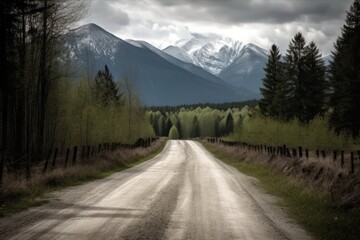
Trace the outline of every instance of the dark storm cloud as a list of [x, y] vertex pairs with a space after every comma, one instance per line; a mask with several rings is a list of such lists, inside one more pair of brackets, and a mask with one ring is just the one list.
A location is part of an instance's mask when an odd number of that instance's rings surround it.
[[145, 40], [158, 46], [166, 47], [180, 39], [191, 37], [191, 33], [215, 33], [242, 41], [254, 43], [268, 49], [272, 43], [278, 44], [283, 52], [287, 47], [289, 40], [298, 32], [302, 32], [308, 41], [316, 41], [323, 53], [329, 53], [333, 48], [333, 43], [339, 35], [346, 16], [346, 12], [354, 0], [88, 0], [92, 2], [88, 18], [83, 22], [94, 22], [122, 38], [129, 38]]
[[216, 20], [222, 23], [285, 23], [298, 21], [311, 22], [321, 22], [334, 19], [342, 18], [345, 12], [351, 4], [352, 0], [264, 0], [173, 0], [153, 0], [160, 5], [165, 6], [176, 16], [183, 19], [198, 21], [212, 21]]

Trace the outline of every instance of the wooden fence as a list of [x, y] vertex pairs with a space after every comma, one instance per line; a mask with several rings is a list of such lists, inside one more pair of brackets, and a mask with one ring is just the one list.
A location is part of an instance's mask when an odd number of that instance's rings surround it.
[[89, 146], [91, 145], [85, 146], [86, 145], [80, 146], [74, 146], [70, 148], [64, 149], [61, 150], [61, 155], [59, 148], [55, 148], [49, 149], [47, 156], [43, 165], [43, 170], [44, 174], [48, 169], [51, 162], [51, 169], [56, 168], [58, 161], [57, 161], [61, 156], [64, 160], [62, 164], [65, 168], [71, 165], [75, 165], [77, 161], [81, 160], [82, 161], [98, 155], [105, 152], [114, 151], [120, 148], [128, 148], [132, 149], [140, 147], [146, 148], [150, 146], [154, 142], [160, 138], [145, 138], [147, 139], [140, 138], [133, 144], [123, 144], [119, 142], [106, 143], [95, 145]]
[[360, 173], [360, 151], [352, 151], [346, 152], [343, 150], [334, 150], [330, 151], [320, 150], [311, 151], [311, 152], [307, 149], [300, 146], [297, 148], [290, 148], [285, 145], [280, 146], [258, 145], [250, 144], [242, 142], [237, 142], [225, 141], [219, 138], [209, 138], [206, 140], [210, 143], [217, 143], [232, 147], [237, 147], [260, 154], [266, 154], [270, 156], [277, 156], [286, 158], [297, 159], [315, 157], [318, 159], [332, 158], [333, 162], [339, 162], [341, 168], [343, 169], [347, 168], [350, 174], [355, 174], [356, 170]]

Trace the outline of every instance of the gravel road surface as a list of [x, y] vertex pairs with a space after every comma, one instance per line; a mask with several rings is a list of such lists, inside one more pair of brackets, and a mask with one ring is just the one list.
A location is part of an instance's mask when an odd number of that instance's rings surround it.
[[276, 204], [277, 199], [265, 193], [257, 185], [257, 180], [243, 174], [213, 157], [201, 144], [191, 141], [168, 141], [164, 151], [153, 159], [135, 167], [115, 174], [107, 178], [95, 181], [79, 186], [71, 187], [52, 194], [53, 200], [42, 206], [33, 208], [13, 216], [0, 219], [0, 239], [77, 239], [192, 239], [196, 240], [227, 239], [257, 239], [261, 240], [274, 239], [312, 239], [309, 235], [300, 227], [286, 216], [282, 208]]

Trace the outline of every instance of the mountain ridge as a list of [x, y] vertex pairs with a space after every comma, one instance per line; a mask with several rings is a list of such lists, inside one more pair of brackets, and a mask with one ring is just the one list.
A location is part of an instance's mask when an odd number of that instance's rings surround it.
[[133, 83], [139, 90], [143, 103], [148, 106], [191, 104], [204, 102], [219, 103], [235, 101], [239, 101], [258, 98], [257, 95], [245, 89], [235, 88], [229, 85], [222, 80], [195, 66], [188, 65], [186, 70], [187, 63], [182, 63], [183, 67], [177, 65], [169, 59], [156, 53], [154, 47], [149, 44], [139, 44], [137, 46], [117, 37], [98, 26], [94, 24], [89, 24], [80, 27], [68, 33], [64, 38], [65, 44], [71, 58], [72, 63], [76, 72], [79, 72], [77, 79], [83, 75], [87, 75], [93, 78], [98, 70], [102, 69], [107, 64], [115, 79], [120, 79], [129, 71], [134, 78]]
[[[267, 59], [268, 51], [252, 43], [244, 44], [243, 42], [229, 38], [213, 35], [209, 37], [199, 34], [193, 34], [193, 38], [180, 40], [173, 45], [167, 47], [163, 51], [177, 58], [201, 67], [207, 71], [219, 77], [232, 86], [240, 88], [246, 88], [258, 94], [260, 93], [260, 88], [264, 74], [265, 63]], [[246, 56], [247, 53], [253, 56]]]

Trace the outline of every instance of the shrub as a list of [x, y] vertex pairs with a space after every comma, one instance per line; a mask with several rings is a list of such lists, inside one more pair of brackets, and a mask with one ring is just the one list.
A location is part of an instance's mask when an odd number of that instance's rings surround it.
[[177, 128], [175, 127], [177, 126], [172, 126], [169, 132], [169, 138], [171, 139], [175, 139], [173, 140], [178, 139], [179, 139], [179, 133]]

